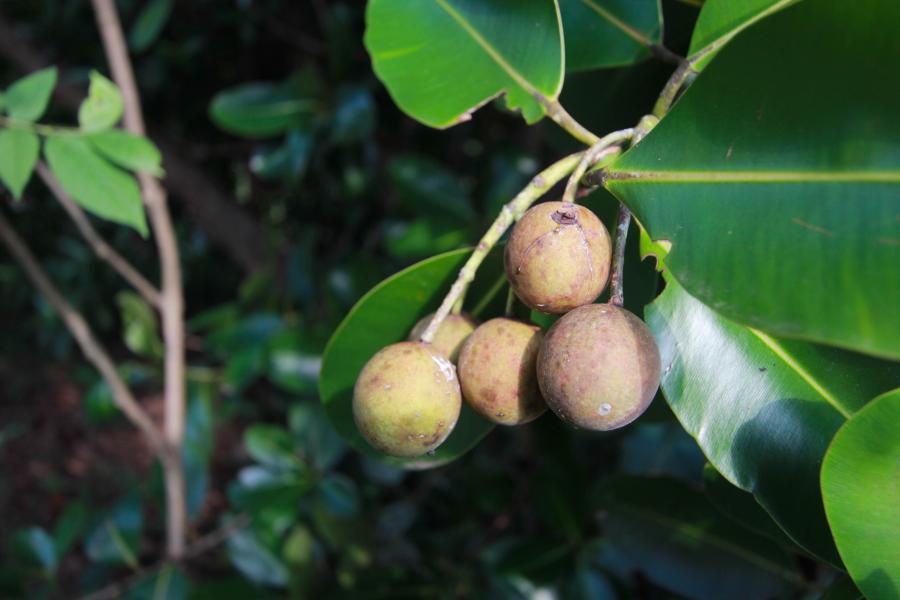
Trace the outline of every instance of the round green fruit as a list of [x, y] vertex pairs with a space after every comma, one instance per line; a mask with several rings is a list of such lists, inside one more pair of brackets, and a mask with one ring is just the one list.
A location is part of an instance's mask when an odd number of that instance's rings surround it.
[[625, 309], [607, 304], [593, 304], [580, 307], [563, 316], [548, 331], [541, 346], [537, 362], [538, 382], [547, 404], [562, 419], [582, 428], [596, 430], [611, 430], [627, 425], [644, 412], [656, 394], [660, 380], [660, 355], [653, 336], [643, 321]]
[[547, 202], [530, 208], [513, 229], [505, 250], [506, 274], [517, 296], [530, 308], [546, 313], [561, 314], [594, 301], [605, 288], [609, 274], [611, 251], [610, 237], [605, 227], [592, 211], [582, 206], [564, 202]]
[[537, 381], [536, 360], [543, 334], [539, 327], [507, 318], [497, 318], [488, 321], [478, 327], [465, 343], [460, 353], [458, 366], [460, 382], [464, 398], [471, 407], [487, 419], [502, 425], [519, 425], [534, 420], [546, 410], [546, 405], [541, 396]]
[[387, 346], [372, 357], [360, 372], [354, 388], [353, 403], [354, 420], [362, 436], [377, 450], [396, 457], [414, 457], [423, 455], [437, 448], [448, 436], [456, 424], [461, 408], [461, 394], [455, 366], [428, 345], [417, 342], [402, 342]]
[[[456, 364], [460, 350], [464, 342], [477, 327], [477, 322], [466, 314], [448, 314], [439, 327], [431, 343], [432, 347], [440, 354]], [[416, 341], [426, 329], [435, 313], [431, 313], [419, 320], [413, 328], [408, 338], [409, 341]]]

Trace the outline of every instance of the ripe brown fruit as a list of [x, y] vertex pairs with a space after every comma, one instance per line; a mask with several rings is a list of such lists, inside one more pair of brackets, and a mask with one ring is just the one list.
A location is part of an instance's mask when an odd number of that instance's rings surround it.
[[[476, 328], [477, 324], [474, 319], [464, 314], [448, 314], [439, 327], [431, 343], [432, 347], [440, 354], [456, 364], [462, 344]], [[409, 341], [416, 341], [428, 326], [435, 313], [431, 313], [419, 320], [413, 328], [408, 338]]]
[[548, 405], [560, 418], [582, 428], [597, 430], [612, 430], [628, 424], [644, 412], [654, 397], [660, 382], [660, 355], [653, 336], [643, 321], [625, 309], [607, 304], [592, 304], [575, 309], [556, 322], [547, 333], [538, 356], [537, 369], [540, 388]]
[[561, 202], [547, 202], [530, 208], [512, 230], [505, 252], [505, 263], [507, 276], [517, 296], [529, 307], [547, 313], [565, 313], [577, 307], [593, 302], [605, 288], [609, 274], [611, 251], [610, 237], [603, 223], [587, 207]]
[[387, 346], [372, 357], [360, 372], [354, 388], [353, 405], [354, 420], [362, 436], [375, 448], [389, 455], [400, 457], [417, 457], [435, 449], [446, 439], [456, 424], [461, 408], [461, 393], [454, 366], [427, 344], [416, 342], [402, 342]]
[[539, 327], [507, 318], [496, 318], [486, 322], [476, 329], [463, 346], [459, 358], [459, 376], [464, 398], [471, 407], [486, 418], [496, 423], [506, 425], [519, 425], [534, 420], [547, 409], [537, 384], [536, 361], [543, 334]]

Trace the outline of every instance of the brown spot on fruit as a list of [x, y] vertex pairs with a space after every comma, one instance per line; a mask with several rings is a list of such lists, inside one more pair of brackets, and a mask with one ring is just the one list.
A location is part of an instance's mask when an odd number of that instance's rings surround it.
[[561, 418], [583, 428], [597, 430], [611, 430], [627, 425], [647, 409], [659, 386], [661, 365], [658, 348], [649, 329], [640, 319], [625, 309], [611, 305], [593, 304], [575, 309], [558, 320], [547, 333], [541, 346], [537, 361], [538, 382], [547, 404]]
[[609, 235], [603, 223], [588, 209], [579, 205], [557, 202], [548, 202], [531, 207], [514, 227], [505, 250], [504, 259], [507, 275], [516, 294], [529, 307], [547, 313], [564, 313], [579, 306], [593, 302], [605, 288], [609, 275], [611, 248]]
[[463, 346], [459, 358], [459, 376], [464, 398], [471, 407], [484, 417], [496, 423], [506, 425], [517, 425], [526, 423], [540, 416], [547, 409], [538, 388], [535, 364], [538, 351], [543, 334], [537, 326], [506, 318], [497, 318], [482, 324], [469, 338]]

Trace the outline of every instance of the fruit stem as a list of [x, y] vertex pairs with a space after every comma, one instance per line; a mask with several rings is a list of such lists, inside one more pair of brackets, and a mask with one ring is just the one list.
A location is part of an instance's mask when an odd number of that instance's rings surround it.
[[616, 306], [622, 307], [624, 303], [623, 278], [624, 272], [624, 257], [628, 231], [631, 220], [631, 213], [624, 203], [620, 203], [617, 218], [616, 235], [615, 239], [611, 270], [610, 289], [610, 298], [609, 303]]
[[511, 317], [513, 316], [516, 298], [516, 295], [511, 285], [508, 289], [506, 304], [504, 314], [507, 317]]
[[565, 203], [574, 203], [579, 182], [589, 168], [607, 156], [621, 152], [621, 148], [616, 145], [631, 140], [634, 134], [634, 128], [626, 128], [606, 135], [584, 153], [582, 159], [568, 180], [562, 199]]
[[478, 268], [490, 251], [508, 229], [534, 202], [575, 169], [586, 152], [578, 152], [562, 158], [539, 173], [510, 202], [503, 206], [498, 216], [481, 239], [460, 271], [458, 276], [428, 326], [419, 338], [421, 342], [431, 343], [439, 327], [454, 305], [463, 295], [475, 275]]

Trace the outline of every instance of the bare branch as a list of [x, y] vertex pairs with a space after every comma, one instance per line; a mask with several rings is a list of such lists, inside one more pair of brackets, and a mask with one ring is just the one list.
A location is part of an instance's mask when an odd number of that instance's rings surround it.
[[[177, 242], [167, 204], [166, 194], [159, 181], [148, 174], [138, 174], [143, 197], [153, 229], [159, 255], [161, 271], [161, 301], [160, 308], [165, 349], [164, 370], [165, 423], [164, 428], [169, 450], [173, 456], [180, 457], [185, 425], [185, 390], [184, 303], [180, 264]], [[146, 135], [145, 127], [137, 88], [118, 14], [113, 0], [92, 0], [95, 14], [112, 76], [122, 93], [124, 104], [124, 126], [130, 132], [137, 135]], [[177, 560], [184, 552], [187, 519], [183, 468], [180, 459], [164, 462], [167, 497], [167, 539], [169, 556]]]
[[148, 303], [157, 308], [161, 302], [160, 292], [122, 256], [105, 241], [96, 231], [84, 211], [68, 194], [47, 166], [42, 161], [37, 164], [36, 169], [41, 178], [66, 211], [82, 235], [98, 257], [106, 262], [128, 282], [131, 286], [135, 288]]
[[104, 348], [94, 335], [90, 327], [81, 314], [63, 296], [50, 280], [28, 248], [4, 216], [0, 212], [0, 240], [20, 265], [33, 284], [59, 315], [75, 339], [87, 359], [95, 366], [110, 388], [114, 402], [131, 422], [144, 434], [154, 451], [159, 454], [165, 451], [166, 444], [162, 434], [135, 398], [117, 371], [113, 362]]

